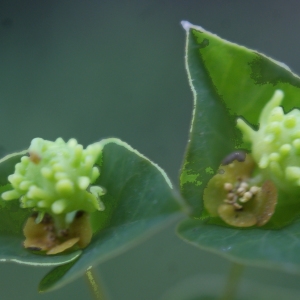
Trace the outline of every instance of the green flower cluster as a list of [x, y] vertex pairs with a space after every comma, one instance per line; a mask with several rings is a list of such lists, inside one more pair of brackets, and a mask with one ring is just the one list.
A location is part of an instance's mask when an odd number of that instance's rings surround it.
[[243, 134], [244, 142], [251, 142], [252, 155], [259, 168], [280, 187], [285, 190], [295, 189], [300, 186], [300, 110], [294, 109], [285, 115], [283, 109], [279, 106], [283, 100], [284, 94], [281, 90], [276, 90], [273, 96], [264, 108], [260, 116], [259, 123], [259, 130], [255, 131], [243, 120], [239, 118], [236, 124]]
[[23, 156], [20, 163], [16, 164], [14, 173], [7, 178], [12, 185], [13, 189], [2, 194], [2, 199], [7, 200], [20, 199], [21, 207], [26, 208], [32, 208], [36, 211], [40, 212], [42, 217], [44, 213], [48, 213], [53, 216], [60, 215], [71, 218], [78, 211], [93, 212], [97, 210], [104, 210], [104, 206], [100, 199], [104, 192], [102, 188], [98, 186], [90, 186], [100, 175], [99, 170], [95, 164], [101, 152], [101, 146], [97, 143], [91, 145], [84, 149], [75, 139], [71, 139], [66, 143], [63, 139], [59, 138], [54, 142], [49, 141], [38, 138], [34, 138], [28, 150], [30, 156]]

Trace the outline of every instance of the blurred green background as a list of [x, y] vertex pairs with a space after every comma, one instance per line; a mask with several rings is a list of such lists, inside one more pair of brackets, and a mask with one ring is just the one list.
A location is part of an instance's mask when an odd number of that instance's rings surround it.
[[[60, 136], [66, 139], [73, 137], [85, 145], [106, 137], [119, 137], [164, 168], [175, 184], [187, 141], [192, 109], [192, 94], [188, 85], [184, 65], [184, 53], [185, 33], [180, 25], [180, 20], [187, 20], [232, 41], [260, 51], [289, 65], [295, 73], [300, 73], [299, 2], [295, 1], [187, 0], [96, 0], [52, 1], [0, 0], [0, 101], [1, 155], [27, 148], [32, 138], [39, 137], [52, 140]], [[137, 247], [97, 267], [112, 300], [156, 300], [167, 290], [189, 277], [197, 275], [216, 274], [226, 277], [230, 263], [218, 256], [197, 249], [179, 240], [174, 233], [174, 224]], [[15, 264], [0, 264], [0, 299], [89, 299], [89, 292], [84, 279], [80, 279], [52, 293], [38, 294], [36, 289], [40, 279], [49, 269], [29, 267]], [[298, 290], [300, 296], [299, 276], [274, 271], [248, 267], [243, 278], [266, 284]], [[215, 288], [219, 290], [223, 287], [218, 284]]]

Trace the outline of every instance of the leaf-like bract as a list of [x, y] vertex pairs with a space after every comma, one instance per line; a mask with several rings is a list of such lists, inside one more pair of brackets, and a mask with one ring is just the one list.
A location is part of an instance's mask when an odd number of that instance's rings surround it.
[[100, 185], [106, 189], [106, 194], [101, 197], [106, 209], [102, 212], [97, 212], [92, 214], [93, 225], [95, 233], [89, 246], [83, 250], [83, 253], [76, 263], [70, 262], [69, 267], [65, 265], [57, 267], [51, 271], [46, 276], [41, 282], [39, 287], [40, 291], [44, 291], [56, 289], [64, 285], [74, 279], [82, 275], [88, 268], [106, 260], [131, 247], [165, 224], [177, 219], [181, 214], [182, 203], [178, 203], [179, 197], [173, 189], [170, 181], [163, 170], [125, 143], [117, 139], [108, 139], [100, 142], [103, 146], [103, 156], [99, 158], [100, 176], [96, 183]]
[[[183, 221], [179, 226], [178, 233], [183, 239], [202, 248], [220, 254], [235, 261], [253, 265], [274, 267], [289, 271], [300, 271], [300, 262], [298, 252], [300, 244], [300, 233], [299, 220], [289, 224], [299, 216], [300, 208], [299, 195], [287, 194], [279, 190], [278, 201], [275, 212], [270, 221], [261, 228], [237, 229], [224, 226], [224, 222], [211, 220], [207, 222], [203, 219], [206, 215], [203, 205], [203, 193], [210, 179], [217, 173], [219, 165], [226, 156], [238, 148], [249, 149], [249, 145], [243, 143], [241, 133], [236, 127], [236, 119], [240, 116], [255, 128], [259, 126], [258, 122], [261, 111], [277, 89], [282, 90], [285, 96], [282, 105], [285, 113], [296, 107], [300, 108], [300, 78], [290, 71], [289, 67], [255, 51], [224, 40], [200, 27], [185, 21], [181, 23], [187, 32], [186, 53], [186, 66], [189, 80], [194, 96], [194, 108], [189, 141], [180, 176], [181, 193], [192, 208], [191, 219]], [[214, 222], [219, 225], [208, 224]]]

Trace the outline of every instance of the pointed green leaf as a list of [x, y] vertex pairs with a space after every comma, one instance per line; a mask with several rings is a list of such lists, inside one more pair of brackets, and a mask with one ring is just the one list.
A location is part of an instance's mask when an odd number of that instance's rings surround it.
[[180, 181], [182, 194], [187, 201], [192, 206], [194, 216], [200, 216], [202, 208], [201, 198], [205, 187], [210, 179], [217, 169], [222, 159], [234, 148], [236, 136], [233, 129], [235, 123], [234, 119], [230, 117], [223, 102], [221, 97], [218, 93], [207, 69], [205, 65], [205, 61], [201, 59], [199, 50], [208, 46], [205, 39], [201, 41], [200, 46], [193, 34], [193, 30], [189, 29], [187, 32], [186, 53], [186, 66], [190, 83], [194, 97], [194, 110], [190, 133], [190, 138], [180, 177]]
[[[300, 79], [296, 74], [292, 73], [288, 67], [284, 64], [276, 61], [258, 52], [225, 40], [207, 31], [199, 26], [195, 26], [187, 22], [183, 22], [183, 26], [187, 31], [188, 51], [194, 48], [197, 53], [195, 57], [189, 57], [191, 53], [187, 52], [188, 68], [194, 68], [195, 64], [194, 60], [201, 61], [213, 84], [215, 92], [219, 95], [224, 102], [228, 111], [232, 115], [241, 115], [250, 123], [257, 125], [259, 115], [262, 109], [271, 97], [276, 89], [280, 89], [284, 91], [285, 95], [283, 102], [283, 106], [287, 112], [295, 107], [299, 107], [300, 101], [299, 95]], [[193, 85], [197, 85], [197, 82], [192, 82]]]
[[300, 78], [291, 72], [285, 65], [254, 51], [222, 39], [198, 26], [197, 27], [183, 20], [182, 24], [187, 33], [186, 50], [186, 66], [190, 85], [194, 95], [194, 109], [189, 141], [180, 177], [181, 190], [184, 197], [193, 209], [193, 216], [199, 217], [203, 208], [202, 203], [203, 192], [209, 180], [216, 172], [223, 158], [237, 147], [242, 145], [241, 133], [236, 129], [236, 116], [242, 116], [248, 123], [258, 126], [258, 118], [263, 107], [271, 98], [276, 89], [281, 89], [285, 95], [283, 102], [283, 106], [286, 112], [295, 107], [300, 107]]
[[[181, 193], [192, 208], [191, 216], [195, 220], [186, 220], [179, 226], [178, 233], [185, 240], [200, 247], [219, 254], [239, 262], [279, 268], [290, 271], [300, 271], [300, 262], [298, 258], [299, 235], [300, 231], [299, 222], [285, 226], [293, 221], [300, 211], [299, 195], [289, 194], [279, 190], [278, 202], [275, 213], [269, 222], [262, 228], [239, 229], [229, 228], [217, 217], [209, 222], [220, 225], [211, 225], [197, 219], [208, 216], [203, 207], [203, 193], [209, 181], [218, 171], [219, 166], [224, 158], [237, 148], [248, 147], [242, 141], [241, 133], [236, 127], [236, 117], [243, 117], [246, 121], [254, 126], [258, 126], [258, 119], [263, 107], [271, 98], [275, 90], [279, 89], [284, 92], [283, 109], [287, 112], [296, 107], [300, 107], [300, 78], [289, 70], [285, 65], [257, 52], [224, 40], [200, 27], [184, 22], [182, 24], [187, 33], [186, 50], [186, 66], [190, 83], [194, 96], [194, 109], [189, 141], [180, 177]], [[268, 230], [268, 228], [283, 228], [277, 231]]]
[[93, 218], [93, 222], [94, 230], [98, 232], [94, 236], [91, 243], [83, 252], [83, 253], [76, 263], [71, 262], [68, 266], [66, 265], [54, 269], [40, 282], [39, 291], [45, 291], [58, 288], [64, 285], [83, 274], [89, 266], [93, 266], [110, 258], [127, 249], [146, 237], [151, 233], [171, 221], [178, 218], [181, 206], [178, 200], [178, 196], [174, 191], [171, 182], [163, 170], [125, 143], [117, 139], [108, 139], [100, 142], [103, 147], [103, 154], [99, 161], [101, 171], [100, 176], [96, 183], [106, 189], [106, 194], [101, 198], [106, 208], [103, 212], [94, 213]]
[[177, 231], [180, 237], [191, 244], [200, 248], [206, 250], [219, 254], [235, 262], [253, 266], [260, 266], [270, 268], [279, 269], [290, 272], [295, 272], [300, 273], [300, 258], [298, 250], [300, 246], [300, 219], [288, 226], [279, 230], [266, 230], [254, 228], [250, 229], [241, 229], [229, 228], [221, 226], [207, 224], [203, 221], [190, 219], [182, 222], [178, 227]]

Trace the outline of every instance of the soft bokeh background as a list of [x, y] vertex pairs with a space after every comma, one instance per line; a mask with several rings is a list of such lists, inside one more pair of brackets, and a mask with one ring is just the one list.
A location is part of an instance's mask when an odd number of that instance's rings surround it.
[[[180, 25], [180, 20], [188, 20], [230, 40], [260, 51], [288, 64], [296, 73], [300, 73], [299, 1], [185, 0], [88, 0], [58, 1], [0, 0], [0, 102], [1, 154], [27, 148], [32, 138], [39, 137], [52, 140], [60, 136], [66, 139], [74, 137], [84, 146], [105, 137], [115, 136], [124, 140], [164, 168], [175, 184], [187, 141], [192, 108], [192, 95], [189, 88], [184, 67], [184, 50], [185, 34]], [[178, 239], [174, 233], [175, 224], [137, 247], [97, 267], [97, 271], [102, 277], [112, 300], [156, 300], [168, 289], [190, 276], [215, 273], [225, 276], [231, 265], [223, 258], [197, 249]], [[50, 269], [36, 268], [12, 264], [0, 264], [0, 299], [89, 299], [89, 291], [83, 278], [78, 280], [57, 291], [47, 294], [38, 294], [36, 288], [40, 279]], [[262, 283], [298, 289], [300, 296], [299, 276], [279, 272], [248, 267], [244, 278]]]

